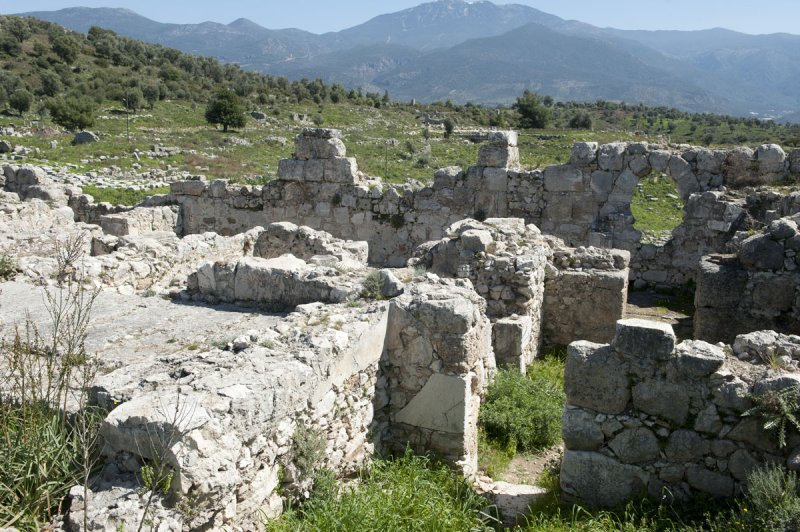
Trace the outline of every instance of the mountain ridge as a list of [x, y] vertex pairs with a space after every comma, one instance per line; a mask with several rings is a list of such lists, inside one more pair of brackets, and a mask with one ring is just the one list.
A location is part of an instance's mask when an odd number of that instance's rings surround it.
[[[228, 23], [174, 24], [156, 22], [124, 8], [66, 8], [58, 11], [22, 13], [84, 31], [96, 24], [123, 35], [237, 63], [246, 68], [297, 79], [317, 77], [349, 86], [390, 91], [394, 96], [429, 101], [436, 95], [452, 94], [451, 100], [481, 103], [508, 103], [524, 89], [540, 90], [560, 100], [566, 93], [584, 99], [609, 98], [608, 94], [619, 93], [612, 99], [629, 101], [629, 97], [654, 105], [676, 105], [685, 110], [778, 116], [800, 112], [800, 94], [793, 88], [800, 85], [800, 36], [789, 34], [750, 35], [722, 28], [692, 31], [664, 30], [622, 30], [596, 27], [579, 21], [566, 20], [522, 4], [497, 5], [487, 1], [441, 0], [378, 16], [342, 31], [316, 34], [299, 29], [269, 29], [243, 17]], [[609, 56], [631, 66], [627, 85], [613, 82], [593, 68], [594, 78], [576, 80], [573, 66], [562, 63], [552, 70], [533, 69], [533, 65], [551, 64], [561, 55], [551, 47], [524, 49], [503, 63], [516, 80], [504, 91], [498, 86], [494, 52], [474, 45], [479, 39], [516, 39], [515, 30], [532, 23], [566, 38], [556, 37], [561, 47], [587, 50], [583, 38], [594, 37]], [[477, 84], [468, 91], [460, 89], [458, 71]], [[454, 50], [469, 42], [470, 58]], [[526, 55], [543, 55], [545, 48], [551, 56], [529, 61]], [[637, 89], [633, 90], [629, 84], [638, 74]], [[572, 82], [583, 83], [583, 89], [567, 86]], [[448, 72], [452, 85], [442, 87]], [[629, 54], [637, 58], [641, 64], [629, 61]], [[687, 91], [703, 97], [687, 98]], [[453, 63], [456, 58], [468, 65]]]

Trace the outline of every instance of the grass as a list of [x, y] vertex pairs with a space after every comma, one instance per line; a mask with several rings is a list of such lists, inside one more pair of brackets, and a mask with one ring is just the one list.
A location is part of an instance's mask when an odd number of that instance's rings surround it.
[[639, 185], [634, 193], [631, 203], [631, 210], [635, 220], [634, 228], [644, 233], [642, 241], [669, 235], [682, 221], [683, 211], [683, 202], [678, 195], [676, 187], [672, 179], [655, 174], [640, 180]]
[[281, 518], [266, 524], [267, 530], [275, 532], [282, 531], [465, 531], [490, 530], [490, 520], [484, 511], [489, 505], [485, 499], [477, 495], [468, 482], [446, 466], [424, 456], [415, 456], [408, 450], [401, 458], [375, 460], [368, 469], [362, 472], [358, 481], [340, 487], [331, 473], [324, 472], [317, 476], [314, 489], [309, 499], [298, 507], [288, 508]]
[[620, 508], [612, 510], [592, 510], [579, 505], [561, 503], [557, 469], [546, 470], [537, 483], [548, 490], [548, 496], [540, 500], [533, 508], [524, 526], [520, 527], [520, 532], [564, 532], [571, 531], [644, 532], [683, 531], [708, 532], [753, 531], [757, 530], [782, 531], [796, 530], [800, 519], [800, 499], [798, 495], [796, 474], [774, 465], [755, 470], [748, 479], [748, 486], [743, 495], [734, 500], [714, 499], [698, 496], [689, 501], [672, 505], [662, 504], [649, 500], [632, 501]]
[[561, 440], [561, 421], [565, 400], [563, 385], [564, 357], [560, 350], [550, 349], [529, 366], [527, 376], [512, 369], [501, 369], [488, 389], [480, 414], [480, 426], [479, 455], [480, 467], [491, 476], [501, 474], [517, 452], [531, 453], [551, 448]]
[[99, 187], [91, 185], [82, 187], [83, 193], [91, 195], [94, 199], [95, 203], [107, 202], [116, 205], [123, 205], [132, 206], [140, 203], [150, 196], [161, 194], [168, 194], [170, 190], [169, 186], [163, 187], [159, 187], [147, 190], [137, 190], [130, 188]]

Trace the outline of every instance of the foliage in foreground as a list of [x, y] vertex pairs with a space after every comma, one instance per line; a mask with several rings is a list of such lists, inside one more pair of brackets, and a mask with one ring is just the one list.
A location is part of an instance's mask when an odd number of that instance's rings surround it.
[[[69, 282], [64, 286], [46, 292], [50, 332], [42, 335], [30, 321], [9, 341], [0, 342], [0, 475], [0, 527], [13, 527], [20, 530], [41, 530], [56, 516], [63, 512], [63, 503], [70, 488], [76, 484], [86, 486], [93, 467], [99, 412], [89, 406], [87, 393], [96, 367], [84, 348], [91, 307], [96, 294], [85, 291], [82, 285]], [[66, 414], [68, 405], [74, 413]]]
[[279, 520], [267, 523], [267, 529], [273, 531], [384, 531], [388, 530], [421, 531], [445, 530], [450, 531], [491, 530], [487, 523], [492, 520], [483, 512], [488, 505], [487, 501], [475, 493], [469, 483], [444, 465], [434, 462], [429, 457], [415, 456], [408, 450], [404, 456], [391, 460], [376, 460], [357, 482], [340, 488], [332, 474], [328, 472], [318, 475], [311, 497], [301, 507], [288, 509]]
[[527, 375], [522, 375], [515, 370], [501, 369], [487, 391], [486, 397], [480, 413], [480, 423], [490, 442], [500, 449], [507, 451], [513, 449], [525, 452], [542, 450], [551, 447], [559, 442], [561, 437], [561, 421], [565, 400], [563, 389], [563, 362], [556, 357], [545, 357], [530, 366]]
[[526, 523], [521, 529], [525, 532], [597, 531], [620, 532], [702, 531], [715, 532], [742, 531], [796, 531], [800, 522], [800, 498], [798, 494], [796, 474], [775, 466], [769, 466], [756, 470], [750, 475], [745, 493], [737, 500], [714, 499], [699, 497], [686, 503], [660, 504], [651, 500], [632, 501], [618, 510], [590, 510], [577, 505], [564, 504], [560, 502], [557, 470], [546, 471], [538, 484], [549, 490], [550, 494], [534, 508]]

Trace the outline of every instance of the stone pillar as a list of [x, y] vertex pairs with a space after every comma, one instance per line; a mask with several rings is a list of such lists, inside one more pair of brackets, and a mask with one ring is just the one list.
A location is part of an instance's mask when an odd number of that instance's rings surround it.
[[346, 184], [355, 184], [358, 180], [358, 170], [356, 158], [346, 158], [346, 148], [341, 139], [341, 131], [335, 129], [305, 128], [295, 139], [295, 151], [293, 159], [284, 159], [279, 161], [278, 174], [279, 179], [286, 181], [322, 182]]
[[386, 342], [386, 356], [383, 364], [388, 380], [388, 427], [381, 442], [389, 451], [402, 452], [408, 445], [416, 452], [432, 451], [448, 461], [460, 465], [467, 475], [474, 475], [477, 469], [477, 425], [481, 396], [486, 384], [488, 372], [493, 370], [494, 362], [491, 346], [491, 327], [485, 312], [485, 302], [462, 281], [449, 280], [439, 285], [414, 285], [410, 292], [393, 300], [390, 311]]

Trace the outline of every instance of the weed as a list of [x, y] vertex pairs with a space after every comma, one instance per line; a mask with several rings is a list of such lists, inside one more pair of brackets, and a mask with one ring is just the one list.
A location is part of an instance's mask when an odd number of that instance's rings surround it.
[[361, 297], [365, 299], [376, 300], [381, 300], [385, 299], [382, 293], [382, 287], [383, 283], [379, 272], [373, 271], [365, 278], [362, 284]]
[[15, 259], [8, 255], [2, 254], [4, 255], [0, 255], [0, 281], [4, 281], [12, 279], [19, 271], [19, 268]]
[[322, 460], [326, 444], [326, 440], [320, 432], [308, 426], [301, 422], [297, 426], [294, 433], [292, 448], [292, 460], [298, 471], [300, 478], [311, 478], [315, 469]]
[[200, 348], [200, 344], [197, 342], [192, 342], [186, 345], [186, 349], [192, 351], [198, 350]]
[[794, 386], [777, 391], [769, 390], [761, 394], [751, 396], [754, 406], [742, 414], [742, 416], [757, 416], [762, 420], [764, 429], [771, 432], [775, 432], [779, 448], [786, 447], [786, 431], [792, 427], [800, 430], [800, 422], [796, 417], [800, 404], [800, 387]]

